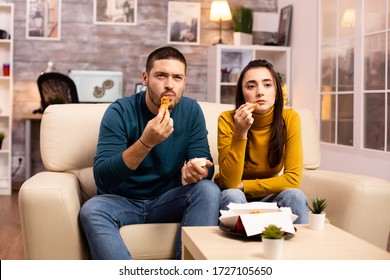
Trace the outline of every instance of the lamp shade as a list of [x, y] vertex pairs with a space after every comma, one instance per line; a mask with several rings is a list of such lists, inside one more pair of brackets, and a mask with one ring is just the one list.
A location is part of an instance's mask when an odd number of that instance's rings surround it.
[[350, 28], [355, 26], [355, 10], [353, 9], [346, 9], [346, 10], [343, 15], [342, 22], [342, 26], [344, 27], [348, 27]]
[[212, 21], [227, 21], [232, 19], [232, 15], [230, 10], [229, 5], [227, 1], [212, 1], [211, 6], [210, 12], [210, 16], [209, 20]]

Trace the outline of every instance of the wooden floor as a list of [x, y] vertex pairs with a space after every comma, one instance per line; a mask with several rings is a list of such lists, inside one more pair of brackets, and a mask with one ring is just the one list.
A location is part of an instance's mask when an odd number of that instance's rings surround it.
[[20, 220], [19, 216], [18, 203], [18, 192], [14, 191], [11, 196], [5, 195], [0, 195], [0, 260], [24, 260], [24, 254]]

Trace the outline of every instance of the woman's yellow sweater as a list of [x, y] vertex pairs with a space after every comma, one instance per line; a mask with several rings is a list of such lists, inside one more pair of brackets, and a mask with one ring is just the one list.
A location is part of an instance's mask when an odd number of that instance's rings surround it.
[[[226, 111], [221, 114], [218, 120], [218, 139], [219, 161], [219, 174], [216, 175], [216, 180], [223, 188], [236, 188], [242, 180], [243, 181], [244, 191], [248, 199], [254, 199], [271, 194], [277, 193], [290, 188], [299, 188], [302, 174], [302, 166], [303, 158], [301, 134], [300, 118], [297, 112], [290, 108], [283, 110], [283, 117], [285, 121], [286, 133], [286, 142], [284, 148], [284, 158], [280, 164], [274, 168], [270, 168], [268, 164], [267, 153], [269, 146], [269, 141], [273, 116], [273, 109], [265, 115], [253, 114], [254, 118], [254, 122], [249, 132], [253, 135], [252, 140], [244, 139], [233, 137], [234, 125], [234, 115], [235, 111]], [[245, 153], [246, 147], [248, 140], [250, 145], [249, 154], [253, 162], [245, 161]]]

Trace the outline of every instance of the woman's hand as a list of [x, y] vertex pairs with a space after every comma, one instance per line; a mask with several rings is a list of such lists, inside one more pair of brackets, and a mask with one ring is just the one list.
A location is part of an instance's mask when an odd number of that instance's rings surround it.
[[245, 139], [247, 138], [247, 134], [254, 121], [252, 114], [255, 108], [254, 104], [248, 102], [240, 106], [236, 111], [234, 117], [235, 124], [234, 135], [238, 138]]

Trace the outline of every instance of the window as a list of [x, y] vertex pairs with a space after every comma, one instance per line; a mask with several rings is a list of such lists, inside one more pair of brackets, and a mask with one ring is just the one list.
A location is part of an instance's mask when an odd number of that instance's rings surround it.
[[389, 130], [389, 91], [390, 87], [389, 72], [389, 28], [389, 17], [388, 6], [390, 1], [386, 0], [380, 0], [372, 1], [364, 0], [364, 32], [363, 36], [364, 42], [364, 88], [363, 86], [364, 94], [363, 105], [364, 111], [364, 137], [363, 144], [364, 148], [390, 152]]
[[321, 97], [320, 102], [321, 113], [320, 124], [320, 137], [322, 142], [338, 145], [351, 146], [357, 146], [364, 149], [390, 152], [390, 39], [390, 0], [321, 0], [321, 14], [320, 61], [321, 65], [320, 74]]
[[354, 125], [353, 120], [354, 107], [353, 109], [354, 97], [354, 57], [355, 49], [354, 45], [355, 39], [355, 11], [354, 0], [322, 0], [321, 9], [322, 13], [321, 30], [321, 128], [320, 133], [321, 141], [331, 143], [342, 145], [353, 146], [354, 140], [353, 129]]

